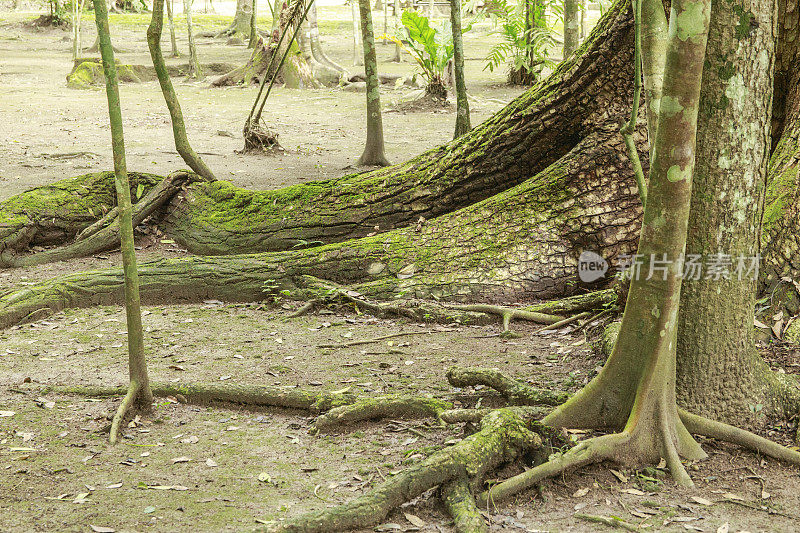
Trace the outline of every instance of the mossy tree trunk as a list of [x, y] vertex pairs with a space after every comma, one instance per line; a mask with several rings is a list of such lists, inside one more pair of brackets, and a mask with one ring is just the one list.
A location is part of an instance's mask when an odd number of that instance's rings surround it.
[[115, 183], [118, 200], [120, 225], [120, 235], [123, 260], [124, 284], [124, 295], [127, 324], [130, 386], [128, 392], [112, 422], [110, 440], [113, 445], [118, 438], [120, 425], [129, 407], [133, 404], [148, 410], [153, 398], [149, 383], [144, 353], [143, 332], [140, 307], [139, 285], [133, 233], [131, 198], [126, 166], [122, 119], [113, 49], [111, 44], [108, 18], [105, 0], [94, 0], [94, 5], [99, 42], [105, 77], [110, 123], [115, 174]]
[[[753, 316], [757, 291], [757, 272], [748, 269], [758, 268], [763, 201], [770, 147], [770, 115], [774, 49], [774, 0], [733, 0], [733, 4], [715, 3], [712, 13], [712, 29], [704, 74], [692, 207], [686, 253], [688, 258], [699, 257], [707, 271], [689, 275], [682, 290], [678, 340], [678, 390], [682, 405], [694, 412], [727, 422], [755, 426], [764, 416], [753, 409], [757, 404], [767, 404], [766, 412], [784, 408], [783, 385], [756, 353], [753, 335]], [[743, 12], [751, 22], [745, 31], [739, 26]], [[708, 271], [716, 258], [719, 269]], [[748, 258], [741, 264], [739, 258]]]
[[461, 20], [461, 0], [450, 0], [450, 15], [453, 37], [453, 54], [454, 68], [455, 88], [457, 101], [456, 120], [454, 139], [459, 137], [471, 129], [469, 105], [467, 94], [464, 72], [464, 57], [462, 33]]
[[383, 127], [380, 97], [380, 84], [377, 71], [377, 62], [370, 0], [359, 0], [360, 24], [362, 32], [366, 87], [366, 121], [367, 125], [366, 144], [363, 152], [358, 161], [358, 165], [373, 166], [386, 166], [390, 164], [385, 156]]
[[344, 74], [346, 71], [343, 67], [331, 60], [325, 53], [322, 47], [318, 23], [317, 6], [315, 0], [309, 11], [307, 16], [310, 32], [310, 43], [312, 54], [315, 60], [333, 70]]

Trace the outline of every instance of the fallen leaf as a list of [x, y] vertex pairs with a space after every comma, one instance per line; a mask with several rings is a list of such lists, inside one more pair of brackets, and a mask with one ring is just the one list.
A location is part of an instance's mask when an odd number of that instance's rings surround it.
[[717, 528], [716, 533], [728, 533], [729, 531], [729, 524], [726, 522]]
[[745, 499], [737, 494], [728, 492], [723, 494], [723, 497], [727, 499], [735, 500], [740, 501], [745, 501]]
[[155, 512], [156, 508], [153, 506], [148, 506], [144, 508], [143, 512], [146, 514], [150, 514], [154, 512]]
[[17, 413], [13, 411], [0, 411], [0, 417], [10, 417], [15, 415]]
[[205, 463], [208, 467], [216, 467], [219, 465], [212, 459], [210, 458], [206, 460]]
[[79, 493], [73, 501], [72, 503], [78, 503], [78, 504], [86, 502], [86, 498], [91, 494], [87, 492], [84, 493]]
[[174, 464], [179, 463], [191, 462], [191, 458], [184, 456], [173, 458], [171, 462]]
[[105, 488], [108, 489], [115, 489], [119, 488], [123, 486], [123, 483], [120, 482], [120, 483], [111, 484], [106, 486]]
[[258, 480], [261, 482], [267, 483], [271, 482], [271, 477], [268, 473], [264, 472], [261, 472], [258, 476]]
[[181, 443], [192, 444], [199, 442], [199, 438], [196, 436], [189, 436], [189, 437], [182, 439], [181, 438]]
[[692, 496], [691, 499], [694, 502], [702, 505], [709, 506], [713, 505], [713, 502], [707, 499], [697, 496]]
[[405, 518], [412, 524], [417, 527], [422, 528], [426, 526], [426, 522], [418, 517], [412, 514], [408, 513], [404, 513]]
[[625, 475], [618, 471], [614, 469], [610, 469], [610, 471], [619, 481], [623, 483], [627, 483], [630, 479]]
[[582, 497], [588, 494], [590, 489], [585, 487], [580, 489], [579, 489], [574, 493], [573, 493], [572, 497], [577, 498]]
[[94, 533], [115, 533], [116, 530], [113, 528], [101, 526], [91, 525], [90, 523], [90, 527]]
[[620, 493], [621, 492], [633, 495], [643, 496], [646, 494], [642, 491], [637, 489], [629, 488], [625, 488], [627, 489], [620, 489]]

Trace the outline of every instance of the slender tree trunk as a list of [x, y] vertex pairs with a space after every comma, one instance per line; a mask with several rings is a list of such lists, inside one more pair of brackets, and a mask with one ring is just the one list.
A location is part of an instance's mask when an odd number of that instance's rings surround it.
[[[752, 409], [756, 404], [767, 403], [781, 395], [776, 378], [756, 352], [753, 335], [753, 316], [757, 291], [763, 199], [771, 141], [769, 134], [771, 119], [775, 8], [775, 0], [733, 0], [733, 4], [715, 3], [712, 12], [712, 28], [704, 72], [700, 122], [689, 233], [686, 252], [687, 258], [696, 257], [706, 271], [684, 269], [689, 277], [683, 285], [678, 340], [678, 389], [682, 404], [693, 412], [731, 423], [758, 426], [764, 415]], [[742, 13], [748, 14], [749, 30], [743, 34], [739, 28]], [[708, 269], [716, 263], [716, 270]]]
[[564, 14], [563, 12], [564, 27], [563, 58], [567, 58], [570, 55], [578, 48], [580, 40], [580, 26], [579, 15], [580, 7], [579, 0], [564, 0]]
[[188, 140], [181, 108], [166, 67], [161, 48], [161, 40], [163, 27], [164, 3], [171, 0], [154, 0], [153, 5], [151, 22], [147, 31], [147, 40], [150, 53], [163, 95], [170, 114], [176, 149], [188, 166], [198, 174], [210, 180], [215, 180], [213, 173], [203, 160], [192, 148]]
[[170, 33], [171, 51], [171, 57], [181, 57], [177, 47], [174, 19], [173, 12], [174, 14], [174, 0], [166, 0], [167, 13]]
[[377, 61], [370, 4], [370, 0], [359, 0], [361, 26], [363, 39], [363, 48], [366, 84], [367, 111], [367, 137], [365, 149], [358, 162], [359, 165], [385, 166], [389, 165], [384, 152], [384, 142], [379, 84], [377, 72]]
[[461, 0], [450, 0], [450, 14], [453, 37], [453, 54], [455, 85], [457, 104], [456, 121], [454, 138], [457, 138], [467, 132], [471, 129], [469, 105], [467, 95], [464, 73], [464, 57], [461, 24]]
[[353, 65], [356, 66], [363, 65], [364, 56], [363, 55], [362, 36], [360, 27], [359, 4], [360, 0], [351, 0], [351, 11], [353, 23]]
[[115, 443], [120, 422], [129, 404], [134, 403], [143, 408], [149, 408], [153, 397], [150, 389], [144, 352], [143, 335], [140, 306], [138, 275], [133, 234], [131, 198], [126, 166], [122, 119], [114, 56], [110, 38], [109, 26], [105, 0], [94, 0], [95, 13], [106, 84], [112, 141], [116, 188], [118, 200], [121, 244], [125, 285], [125, 303], [127, 323], [130, 385], [128, 394], [114, 420], [117, 432], [112, 422], [111, 442]]
[[588, 0], [580, 0], [580, 40], [583, 41], [588, 35], [590, 30], [589, 21], [589, 15], [588, 10], [589, 4]]
[[[397, 35], [401, 27], [400, 20], [400, 0], [394, 0], [393, 7], [393, 30]], [[402, 62], [401, 48], [399, 44], [395, 43], [395, 53], [392, 61], [398, 63]]]
[[203, 76], [197, 53], [194, 37], [192, 19], [191, 13], [193, 0], [184, 0], [184, 10], [186, 18], [189, 50], [189, 78], [201, 79]]

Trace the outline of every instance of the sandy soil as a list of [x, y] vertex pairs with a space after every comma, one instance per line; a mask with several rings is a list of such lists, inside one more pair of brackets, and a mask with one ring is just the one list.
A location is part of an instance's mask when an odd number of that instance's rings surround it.
[[[121, 445], [109, 449], [104, 431], [118, 399], [100, 401], [45, 392], [46, 385], [126, 383], [125, 324], [120, 308], [74, 310], [0, 334], [0, 531], [91, 531], [91, 525], [125, 531], [247, 531], [263, 521], [346, 501], [464, 435], [461, 426], [440, 427], [432, 421], [388, 421], [364, 424], [327, 435], [310, 435], [308, 414], [276, 410], [248, 410], [232, 405], [188, 406], [160, 398], [152, 414], [134, 421]], [[444, 373], [452, 364], [496, 367], [540, 387], [578, 390], [603, 362], [593, 353], [583, 333], [568, 330], [534, 335], [535, 325], [515, 324], [520, 339], [500, 339], [498, 326], [440, 328], [403, 321], [378, 320], [347, 309], [286, 319], [298, 303], [272, 300], [244, 306], [210, 301], [202, 305], [145, 307], [148, 364], [154, 381], [277, 384], [375, 395], [385, 393], [450, 394]], [[620, 517], [648, 531], [787, 532], [800, 530], [798, 471], [719, 443], [704, 442], [711, 459], [689, 467], [698, 487], [691, 491], [676, 489], [660, 469], [610, 471], [607, 464], [543, 483], [540, 494], [532, 492], [486, 512], [494, 531], [600, 531], [606, 527], [574, 518], [576, 512]], [[104, 92], [67, 90], [64, 78], [71, 66], [67, 31], [30, 29], [20, 24], [33, 14], [4, 14], [0, 34], [0, 199], [65, 176], [111, 167]], [[246, 187], [267, 188], [338, 175], [359, 156], [363, 140], [363, 94], [327, 89], [316, 91], [277, 90], [265, 116], [289, 151], [277, 157], [241, 156], [241, 126], [255, 92], [253, 88], [207, 89], [208, 83], [176, 81], [192, 142], [221, 177]], [[173, 150], [168, 117], [155, 81], [122, 86], [129, 169], [162, 173], [184, 166]], [[385, 114], [388, 156], [402, 161], [451, 138], [453, 113]], [[486, 27], [467, 35], [468, 81], [475, 98], [473, 120], [477, 124], [521, 91], [503, 85], [502, 73], [485, 73], [479, 60], [487, 49]], [[388, 516], [383, 531], [451, 531], [451, 524], [435, 498], [420, 498]], [[17, 287], [60, 273], [119, 265], [118, 252], [59, 264], [0, 272], [0, 288]], [[147, 64], [144, 15], [113, 16], [112, 28], [124, 62]], [[349, 9], [325, 7], [320, 13], [327, 52], [340, 63], [350, 65]], [[200, 38], [201, 61], [240, 63], [248, 57], [247, 49]], [[351, 348], [321, 349], [318, 344], [371, 338], [389, 333], [431, 331]], [[183, 254], [168, 244], [143, 246], [139, 260]], [[225, 18], [197, 14], [199, 30], [225, 27]], [[793, 359], [785, 351], [774, 355], [772, 363], [794, 373]], [[383, 63], [383, 71], [408, 74], [412, 65]], [[789, 443], [787, 427], [770, 428], [772, 437]], [[83, 39], [90, 44], [94, 34], [89, 19]], [[406, 93], [386, 91], [386, 105]], [[391, 47], [377, 47], [383, 61], [392, 55]], [[486, 389], [460, 391], [483, 396]], [[517, 473], [516, 465], [498, 475]]]

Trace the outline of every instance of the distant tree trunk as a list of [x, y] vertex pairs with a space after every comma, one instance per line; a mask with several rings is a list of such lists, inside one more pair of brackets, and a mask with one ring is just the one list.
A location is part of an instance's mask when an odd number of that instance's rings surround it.
[[[401, 26], [400, 19], [400, 0], [394, 0], [393, 7], [393, 15], [394, 31], [397, 35]], [[395, 53], [392, 61], [398, 63], [402, 62], [402, 58], [400, 45], [397, 43], [395, 43]]]
[[578, 47], [580, 39], [580, 30], [579, 13], [580, 7], [579, 0], [564, 0], [564, 15], [563, 13], [564, 27], [563, 58], [565, 59], [575, 51]]
[[176, 35], [175, 31], [174, 18], [173, 14], [174, 12], [174, 0], [166, 0], [166, 4], [169, 27], [170, 32], [171, 50], [171, 57], [180, 57], [180, 54], [177, 48]]
[[384, 141], [378, 76], [377, 71], [377, 64], [370, 0], [359, 0], [363, 41], [363, 46], [366, 86], [367, 137], [365, 149], [358, 162], [359, 165], [389, 166], [389, 163], [384, 154]]
[[320, 39], [320, 35], [318, 23], [316, 0], [308, 13], [307, 18], [310, 30], [310, 45], [313, 58], [319, 63], [329, 68], [342, 73], [347, 72], [344, 68], [330, 59], [323, 51]]
[[469, 107], [464, 74], [464, 60], [463, 45], [461, 23], [461, 0], [450, 0], [450, 15], [453, 38], [453, 58], [455, 85], [455, 89], [457, 101], [456, 121], [454, 139], [459, 137], [471, 129]]
[[191, 13], [193, 0], [184, 0], [184, 8], [187, 26], [189, 53], [189, 77], [199, 79], [203, 78], [202, 70], [198, 58], [194, 38], [193, 27]]
[[72, 55], [73, 61], [82, 55], [81, 30], [82, 16], [85, 0], [73, 0], [72, 7], [73, 5], [73, 51]]
[[351, 0], [351, 9], [353, 24], [353, 65], [356, 66], [363, 65], [363, 51], [358, 2], [361, 0]]
[[97, 27], [105, 78], [111, 131], [115, 174], [115, 184], [118, 201], [121, 245], [124, 277], [124, 290], [127, 324], [130, 386], [128, 392], [112, 422], [110, 440], [112, 444], [117, 441], [120, 424], [130, 406], [135, 404], [145, 409], [150, 409], [153, 398], [150, 387], [144, 353], [143, 332], [140, 307], [139, 284], [133, 233], [130, 188], [126, 167], [122, 119], [117, 80], [116, 65], [110, 38], [107, 10], [104, 0], [94, 0]]
[[237, 37], [242, 39], [250, 37], [254, 14], [254, 0], [237, 0], [237, 3], [234, 18], [230, 26], [217, 35], [221, 36]]
[[248, 48], [253, 49], [256, 45], [258, 40], [257, 19], [257, 0], [252, 0], [252, 15], [250, 21], [250, 34], [249, 39]]
[[589, 25], [588, 8], [588, 0], [580, 0], [580, 40], [583, 41], [589, 33], [590, 29]]

